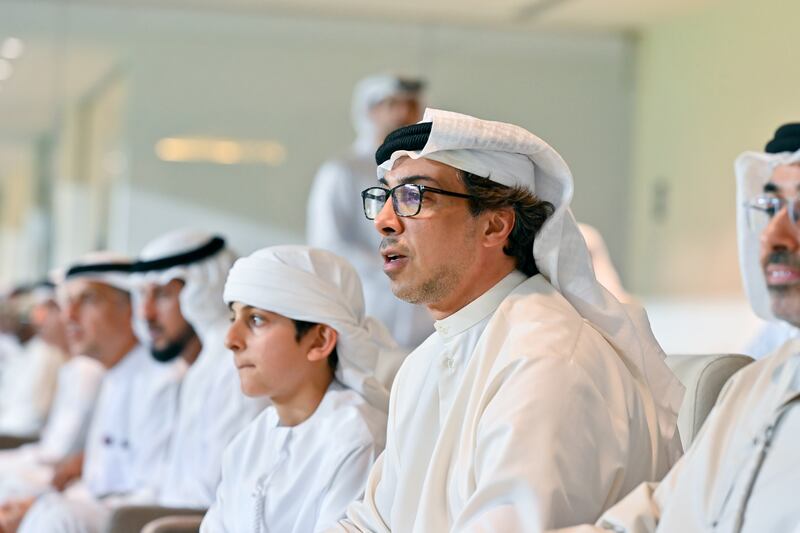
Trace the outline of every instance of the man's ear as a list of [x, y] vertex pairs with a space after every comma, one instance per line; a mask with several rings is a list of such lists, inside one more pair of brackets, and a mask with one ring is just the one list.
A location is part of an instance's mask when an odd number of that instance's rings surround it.
[[506, 207], [502, 208], [488, 210], [483, 213], [484, 218], [483, 231], [483, 243], [485, 247], [490, 248], [505, 245], [514, 227], [516, 215], [513, 207]]
[[307, 354], [307, 359], [313, 362], [323, 360], [329, 356], [336, 346], [338, 338], [338, 332], [333, 328], [324, 324], [319, 324], [306, 334], [310, 339], [309, 350]]

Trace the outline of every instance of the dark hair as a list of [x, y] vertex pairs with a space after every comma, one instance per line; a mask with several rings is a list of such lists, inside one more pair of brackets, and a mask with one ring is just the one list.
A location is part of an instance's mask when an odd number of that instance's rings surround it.
[[[311, 329], [320, 324], [311, 322], [296, 320], [291, 320], [294, 323], [296, 332], [295, 338], [297, 342], [303, 339], [305, 336]], [[327, 358], [328, 364], [332, 372], [335, 372], [338, 364], [338, 358], [337, 347], [335, 346]]]
[[535, 263], [532, 250], [535, 237], [548, 217], [554, 212], [554, 206], [549, 202], [541, 200], [523, 186], [506, 186], [493, 181], [461, 170], [459, 174], [468, 194], [475, 197], [468, 200], [471, 215], [476, 216], [487, 210], [512, 207], [515, 214], [514, 226], [509, 236], [507, 245], [503, 249], [505, 254], [516, 259], [516, 268], [529, 277], [538, 274], [539, 271]]

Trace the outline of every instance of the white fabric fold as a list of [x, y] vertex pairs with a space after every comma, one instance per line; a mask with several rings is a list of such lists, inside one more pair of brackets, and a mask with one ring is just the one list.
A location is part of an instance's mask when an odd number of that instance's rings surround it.
[[737, 182], [737, 232], [739, 248], [739, 262], [746, 294], [755, 313], [760, 317], [769, 321], [777, 321], [772, 312], [765, 278], [760, 262], [760, 244], [761, 230], [749, 227], [748, 212], [747, 204], [763, 191], [763, 187], [770, 179], [776, 166], [800, 163], [800, 150], [793, 152], [785, 152], [774, 154], [751, 151], [744, 152], [736, 160], [734, 165]]
[[482, 120], [462, 114], [428, 108], [421, 122], [432, 122], [431, 134], [425, 146], [419, 151], [397, 151], [377, 169], [381, 179], [401, 156], [432, 159], [508, 186], [517, 185], [528, 188], [540, 198], [553, 204], [556, 210], [546, 221], [536, 238], [533, 249], [534, 259], [539, 270], [585, 319], [589, 321], [614, 347], [633, 376], [641, 385], [650, 389], [656, 403], [659, 431], [666, 439], [671, 439], [676, 429], [677, 412], [682, 400], [684, 388], [664, 362], [665, 355], [652, 334], [645, 311], [638, 305], [621, 303], [596, 280], [588, 250], [569, 207], [573, 193], [573, 179], [568, 166], [558, 153], [543, 140], [521, 127], [509, 124]]
[[132, 262], [131, 258], [125, 255], [108, 251], [101, 251], [97, 252], [92, 252], [84, 255], [65, 270], [63, 275], [58, 274], [54, 275], [57, 286], [68, 279], [78, 278], [94, 282], [106, 284], [125, 292], [130, 292], [132, 287], [131, 282], [131, 277], [128, 272], [110, 271], [88, 271], [75, 274], [69, 274], [69, 269], [75, 267], [88, 267], [94, 265], [117, 264], [126, 265], [130, 265]]
[[302, 246], [278, 246], [260, 250], [247, 257], [237, 260], [230, 272], [225, 287], [224, 302], [238, 302], [279, 314], [294, 320], [326, 324], [338, 332], [337, 351], [339, 359], [336, 376], [341, 383], [359, 393], [372, 405], [387, 412], [391, 382], [405, 355], [399, 348], [383, 324], [365, 314], [361, 283], [353, 267], [345, 260], [328, 251]]

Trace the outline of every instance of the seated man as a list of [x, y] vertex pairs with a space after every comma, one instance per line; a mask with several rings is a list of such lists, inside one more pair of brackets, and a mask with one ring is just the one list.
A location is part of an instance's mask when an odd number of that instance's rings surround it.
[[148, 489], [138, 494], [123, 496], [116, 502], [150, 506], [137, 509], [123, 508], [115, 518], [130, 527], [135, 517], [141, 519], [140, 527], [157, 516], [171, 513], [173, 508], [206, 510], [213, 502], [220, 475], [222, 454], [231, 439], [267, 406], [266, 400], [248, 398], [240, 392], [238, 375], [231, 352], [224, 345], [230, 313], [223, 300], [223, 286], [235, 257], [222, 238], [203, 232], [178, 229], [161, 236], [144, 247], [134, 267], [140, 318], [146, 328], [151, 352], [157, 360], [165, 362], [181, 356], [190, 366], [181, 385], [176, 423], [167, 458], [163, 477], [152, 479]]
[[11, 332], [19, 344], [19, 349], [9, 353], [0, 376], [0, 435], [19, 437], [36, 438], [44, 427], [54, 396], [59, 369], [66, 359], [66, 353], [62, 348], [42, 338], [38, 329], [30, 320], [30, 313], [33, 306], [32, 287], [26, 286], [15, 289], [8, 298], [8, 322]]
[[130, 261], [116, 256], [104, 254], [89, 256], [66, 272], [65, 279], [58, 287], [69, 338], [76, 350], [96, 359], [107, 368], [90, 426], [84, 454], [69, 459], [54, 473], [53, 490], [37, 498], [9, 502], [0, 516], [0, 525], [4, 532], [51, 533], [81, 531], [86, 517], [95, 517], [96, 499], [135, 491], [161, 472], [176, 410], [178, 387], [185, 368], [182, 364], [165, 365], [154, 361], [147, 349], [140, 345], [132, 329], [132, 312], [130, 298]]
[[30, 320], [42, 340], [67, 354], [67, 360], [59, 369], [55, 396], [44, 428], [38, 441], [18, 448], [0, 452], [0, 503], [12, 497], [23, 496], [47, 486], [52, 478], [54, 466], [71, 455], [83, 450], [89, 424], [104, 371], [101, 363], [82, 355], [70, 355], [73, 351], [67, 340], [65, 324], [55, 299], [55, 289], [50, 283], [41, 283], [33, 289], [31, 295], [33, 299]]
[[[800, 341], [791, 338], [773, 354], [744, 368], [727, 383], [697, 438], [681, 460], [659, 484], [643, 484], [602, 516], [597, 527], [584, 526], [573, 531], [610, 530], [623, 533], [664, 532], [795, 532], [800, 521], [800, 510], [795, 493], [798, 477], [798, 437], [800, 433]], [[774, 139], [766, 147], [766, 153], [746, 152], [738, 158], [735, 165], [738, 185], [740, 263], [748, 296], [756, 313], [764, 319], [785, 321], [800, 327], [800, 213], [796, 199], [800, 186], [800, 123], [778, 128]]]
[[397, 368], [403, 356], [382, 324], [365, 315], [361, 284], [352, 265], [330, 252], [301, 246], [280, 246], [261, 250], [236, 262], [225, 285], [225, 300], [231, 306], [232, 320], [225, 344], [233, 351], [245, 395], [268, 397], [273, 404], [234, 439], [224, 454], [222, 479], [215, 502], [203, 521], [201, 531], [210, 533], [266, 531], [308, 533], [330, 526], [343, 517], [348, 503], [362, 495], [369, 470], [384, 444], [391, 370]]
[[681, 452], [675, 417], [684, 390], [668, 368], [640, 308], [623, 306], [595, 280], [587, 250], [570, 210], [572, 175], [562, 158], [541, 139], [516, 126], [428, 109], [421, 123], [392, 132], [377, 153], [381, 186], [363, 191], [364, 212], [383, 237], [380, 250], [394, 294], [409, 302], [426, 304], [436, 320], [435, 333], [407, 358], [394, 383], [388, 420], [387, 447], [370, 474], [364, 501], [352, 505], [339, 530], [418, 532], [509, 531], [519, 527], [520, 509], [534, 499], [544, 527], [566, 526], [594, 519], [641, 481], [660, 479]]

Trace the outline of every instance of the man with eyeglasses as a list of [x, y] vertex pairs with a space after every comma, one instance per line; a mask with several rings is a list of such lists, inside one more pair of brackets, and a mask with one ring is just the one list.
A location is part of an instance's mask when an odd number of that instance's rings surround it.
[[431, 318], [423, 306], [409, 304], [394, 297], [389, 289], [388, 281], [381, 271], [381, 259], [375, 251], [380, 239], [360, 213], [360, 191], [374, 183], [376, 167], [373, 154], [385, 137], [395, 129], [418, 121], [421, 115], [425, 84], [422, 80], [387, 74], [367, 76], [357, 84], [353, 96], [351, 116], [358, 137], [348, 152], [325, 163], [317, 173], [309, 197], [307, 216], [307, 240], [310, 245], [328, 250], [348, 259], [356, 269], [362, 281], [367, 314], [376, 318], [387, 326], [399, 344], [409, 350], [416, 348], [433, 330]]
[[[728, 381], [697, 438], [680, 461], [659, 484], [643, 484], [605, 514], [596, 525], [568, 529], [569, 533], [584, 533], [609, 530], [621, 533], [670, 532], [733, 532], [737, 533], [796, 532], [800, 523], [800, 509], [795, 492], [800, 470], [800, 341], [793, 338], [772, 354], [741, 370]], [[739, 252], [745, 288], [754, 311], [764, 319], [800, 326], [800, 215], [797, 201], [800, 190], [800, 124], [788, 124], [778, 129], [764, 152], [745, 152], [736, 160]]]
[[593, 520], [641, 481], [660, 479], [681, 452], [675, 418], [683, 389], [666, 366], [641, 308], [623, 306], [595, 280], [586, 246], [569, 209], [572, 192], [571, 172], [556, 151], [536, 136], [519, 127], [428, 108], [422, 122], [391, 133], [376, 153], [380, 185], [362, 193], [364, 211], [382, 237], [380, 251], [394, 294], [407, 301], [426, 305], [436, 320], [435, 331], [403, 364], [391, 391], [386, 450], [372, 470], [363, 501], [351, 505], [339, 531], [515, 531], [566, 526]]

